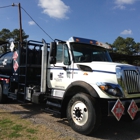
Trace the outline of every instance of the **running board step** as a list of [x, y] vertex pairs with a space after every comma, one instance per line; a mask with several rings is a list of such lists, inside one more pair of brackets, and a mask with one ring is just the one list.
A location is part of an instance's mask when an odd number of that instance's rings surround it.
[[51, 101], [47, 101], [46, 103], [47, 107], [56, 108], [57, 109], [61, 109], [61, 104], [52, 102]]
[[8, 98], [15, 100], [17, 100], [17, 95], [15, 93], [9, 92], [8, 93]]

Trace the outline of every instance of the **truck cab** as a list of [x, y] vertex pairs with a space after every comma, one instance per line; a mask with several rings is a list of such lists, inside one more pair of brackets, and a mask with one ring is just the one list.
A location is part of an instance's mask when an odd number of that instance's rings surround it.
[[[51, 76], [47, 76], [48, 78], [49, 87], [55, 89], [62, 91], [60, 90], [66, 90], [71, 83], [81, 81], [87, 83], [94, 88], [97, 92], [99, 97], [102, 98], [124, 98], [139, 97], [140, 95], [139, 91], [140, 91], [138, 84], [139, 83], [139, 79], [138, 77], [140, 68], [137, 66], [133, 66], [128, 64], [124, 64], [116, 63], [112, 62], [111, 58], [108, 52], [108, 50], [112, 48], [108, 45], [94, 40], [73, 37], [69, 39], [69, 41], [56, 44], [56, 49], [55, 51], [57, 52], [53, 59], [56, 59], [56, 63], [50, 64], [50, 68], [48, 70], [48, 75], [52, 75]], [[61, 97], [63, 97], [64, 93], [62, 92], [62, 95], [59, 91]]]

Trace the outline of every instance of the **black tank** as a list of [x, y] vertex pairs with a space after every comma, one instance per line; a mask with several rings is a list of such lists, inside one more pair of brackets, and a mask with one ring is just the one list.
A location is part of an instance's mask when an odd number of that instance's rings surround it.
[[0, 57], [0, 74], [7, 75], [11, 75], [13, 72], [13, 52], [9, 52], [2, 54]]

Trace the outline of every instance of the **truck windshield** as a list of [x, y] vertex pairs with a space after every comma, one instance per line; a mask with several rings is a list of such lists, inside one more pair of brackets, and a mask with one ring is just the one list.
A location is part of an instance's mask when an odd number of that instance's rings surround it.
[[112, 62], [112, 61], [109, 54], [107, 50], [101, 47], [88, 44], [75, 43], [71, 43], [71, 47], [73, 55], [74, 61], [74, 63], [88, 62], [99, 61], [103, 61]]

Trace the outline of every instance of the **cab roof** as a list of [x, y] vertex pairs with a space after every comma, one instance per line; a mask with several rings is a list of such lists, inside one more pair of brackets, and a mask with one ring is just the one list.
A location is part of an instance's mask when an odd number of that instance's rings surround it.
[[67, 41], [72, 42], [76, 42], [88, 44], [99, 46], [107, 49], [111, 49], [111, 46], [105, 43], [100, 42], [96, 40], [89, 39], [77, 37], [72, 37]]

